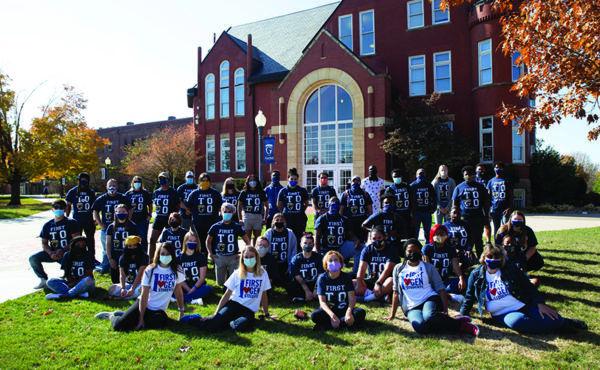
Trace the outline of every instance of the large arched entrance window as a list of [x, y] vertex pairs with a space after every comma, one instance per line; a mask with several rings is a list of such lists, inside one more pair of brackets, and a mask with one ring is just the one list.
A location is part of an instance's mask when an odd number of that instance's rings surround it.
[[318, 174], [324, 171], [329, 174], [329, 185], [334, 186], [338, 194], [342, 193], [351, 177], [353, 165], [353, 107], [351, 97], [342, 87], [335, 85], [324, 85], [315, 90], [306, 103], [304, 111], [303, 140], [303, 159], [305, 184], [309, 192], [318, 185]]

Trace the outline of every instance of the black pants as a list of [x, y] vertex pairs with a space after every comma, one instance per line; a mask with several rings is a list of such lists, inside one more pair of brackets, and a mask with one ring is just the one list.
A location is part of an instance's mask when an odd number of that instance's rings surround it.
[[[300, 284], [295, 279], [291, 281], [285, 286], [285, 288], [287, 293], [290, 299], [296, 298], [300, 298], [305, 299], [306, 295], [305, 291], [304, 290]], [[316, 283], [316, 279], [315, 281], [309, 282], [305, 282], [311, 292], [313, 292]]]
[[480, 258], [483, 251], [483, 243], [482, 236], [484, 228], [485, 222], [483, 216], [477, 217], [473, 217], [465, 216], [462, 218], [470, 223], [472, 229], [475, 248], [476, 253], [478, 258]]
[[[138, 324], [140, 315], [139, 304], [139, 300], [136, 300], [132, 306], [121, 316], [112, 316], [111, 323], [115, 331], [132, 331]], [[144, 329], [154, 329], [166, 327], [168, 320], [167, 314], [161, 310], [156, 311], [154, 310], [146, 309], [144, 315]]]
[[230, 300], [212, 319], [203, 321], [199, 318], [189, 320], [190, 324], [194, 325], [202, 330], [210, 332], [215, 332], [222, 331], [226, 329], [231, 329], [235, 331], [247, 331], [252, 329], [255, 319], [255, 314], [253, 311], [237, 302]]
[[366, 219], [367, 218], [360, 217], [358, 218], [350, 218], [350, 222], [352, 223], [354, 229], [354, 233], [361, 242], [361, 244], [365, 244], [367, 240], [368, 236], [368, 231], [362, 228], [362, 224]]
[[200, 251], [204, 253], [208, 256], [209, 255], [208, 250], [206, 245], [206, 241], [208, 234], [209, 229], [213, 225], [203, 225], [203, 227], [200, 227], [200, 225], [194, 223], [194, 225], [200, 244]]
[[537, 250], [536, 251], [528, 261], [527, 259], [527, 271], [537, 271], [541, 269], [544, 265], [544, 261], [542, 257]]
[[[311, 313], [311, 317], [312, 321], [326, 328], [332, 328], [331, 323], [331, 319], [327, 312], [326, 312], [320, 307]], [[364, 309], [355, 307], [353, 311], [354, 320], [353, 327], [360, 325], [365, 319], [366, 315], [366, 311]], [[347, 308], [341, 309], [337, 307], [331, 307], [331, 309], [340, 321], [340, 328], [348, 327], [345, 321], [345, 317]]]
[[[111, 267], [110, 266], [110, 270], [111, 282], [114, 284], [119, 284], [120, 282], [120, 270], [118, 266], [115, 270]], [[117, 265], [120, 258], [122, 254], [121, 252], [117, 252], [113, 250], [111, 254], [113, 260], [117, 261]]]
[[302, 221], [298, 221], [298, 223], [295, 222], [291, 225], [286, 226], [293, 232], [296, 238], [297, 242], [297, 247], [295, 253], [299, 253], [301, 249], [300, 244], [301, 239], [303, 235], [306, 230], [306, 221], [300, 222]]
[[91, 252], [95, 259], [95, 240], [94, 235], [96, 230], [96, 226], [94, 222], [93, 221], [90, 223], [86, 223], [80, 224], [82, 230], [85, 234], [87, 247], [88, 247], [88, 251]]

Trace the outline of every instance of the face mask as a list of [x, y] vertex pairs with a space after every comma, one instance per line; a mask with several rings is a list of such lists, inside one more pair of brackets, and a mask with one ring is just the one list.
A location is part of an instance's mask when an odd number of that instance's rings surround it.
[[232, 219], [233, 215], [232, 213], [224, 213], [223, 216], [223, 220], [226, 221], [230, 221]]
[[194, 183], [194, 179], [192, 178], [186, 178], [186, 182], [189, 186], [190, 185]]
[[289, 183], [290, 187], [294, 187], [297, 186], [298, 182], [296, 181], [290, 180]]
[[464, 178], [465, 182], [469, 183], [474, 181], [474, 175], [468, 175], [464, 176]]
[[341, 270], [341, 263], [337, 261], [331, 261], [327, 263], [328, 271], [336, 273], [337, 272]]
[[176, 227], [177, 229], [180, 225], [181, 224], [177, 221], [169, 221], [169, 226], [170, 226], [175, 229]]
[[511, 225], [514, 227], [522, 227], [524, 225], [524, 221], [520, 220], [511, 220]]
[[385, 246], [385, 242], [382, 240], [376, 240], [372, 242], [372, 245], [378, 250], [380, 250], [384, 248]]
[[424, 180], [425, 179], [425, 175], [424, 174], [420, 174], [416, 177], [420, 180]]
[[496, 176], [497, 175], [501, 175], [503, 173], [503, 169], [501, 168], [497, 169], [495, 169]]
[[382, 209], [383, 213], [389, 214], [394, 212], [394, 206], [389, 204], [385, 204]]
[[280, 229], [284, 228], [285, 223], [283, 222], [275, 222], [274, 225], [275, 223], [275, 227], [276, 229]]
[[163, 186], [168, 184], [168, 180], [164, 179], [161, 179], [158, 181], [159, 185]]
[[333, 215], [339, 213], [341, 205], [340, 202], [334, 202], [330, 204], [328, 213]]
[[187, 242], [186, 246], [187, 246], [188, 249], [193, 250], [197, 247], [197, 242]]
[[507, 253], [515, 253], [516, 249], [516, 246], [514, 245], [504, 245], [504, 249], [505, 249]]
[[328, 179], [320, 179], [320, 183], [322, 186], [326, 186], [328, 182]]
[[476, 172], [477, 176], [481, 177], [484, 173], [483, 171], [479, 170], [477, 171]]
[[142, 183], [136, 182], [134, 182], [133, 185], [134, 189], [136, 189], [136, 190], [141, 188]]
[[354, 191], [358, 190], [360, 188], [360, 184], [356, 183], [352, 183], [351, 188]]
[[308, 253], [312, 251], [313, 249], [313, 245], [305, 244], [303, 244], [302, 247], [303, 252]]
[[107, 190], [109, 194], [115, 194], [117, 191], [117, 187], [111, 186], [112, 187], [108, 187]]
[[210, 182], [208, 181], [201, 181], [200, 184], [200, 188], [203, 190], [207, 190], [210, 186]]
[[81, 186], [87, 186], [89, 182], [87, 181], [89, 180], [81, 179], [83, 180], [79, 180], [81, 181], [79, 182]]
[[447, 236], [445, 236], [435, 235], [433, 238], [434, 242], [439, 244], [443, 244], [447, 238]]
[[77, 247], [73, 248], [74, 250], [74, 254], [79, 256], [85, 253], [87, 249], [87, 245], [86, 247]]
[[160, 255], [159, 259], [161, 264], [165, 265], [169, 265], [172, 260], [172, 259], [171, 255]]
[[254, 268], [254, 267], [256, 264], [256, 258], [254, 257], [250, 258], [244, 258], [244, 264], [249, 268]]
[[257, 249], [260, 255], [263, 256], [267, 253], [269, 252], [269, 247], [258, 247]]
[[226, 184], [226, 189], [231, 190], [229, 189], [234, 189], [235, 184], [234, 186], [234, 184]]
[[130, 247], [125, 248], [125, 253], [127, 256], [131, 256], [135, 255], [138, 249], [138, 246], [134, 247], [136, 248], [128, 248]]
[[400, 185], [402, 183], [402, 179], [401, 177], [397, 177], [393, 179], [393, 180], [396, 185]]
[[253, 188], [257, 186], [257, 181], [252, 180], [254, 181], [249, 181], [249, 186]]
[[378, 173], [378, 171], [374, 169], [370, 169], [369, 171], [369, 175], [372, 177], [375, 177]]
[[407, 259], [411, 262], [416, 262], [421, 260], [421, 254], [420, 252], [416, 252], [414, 253], [408, 253], [406, 256]]
[[443, 170], [441, 172], [440, 170], [440, 174], [443, 178], [444, 177], [447, 175], [447, 171]]
[[116, 214], [117, 218], [121, 221], [123, 221], [127, 218], [128, 214], [126, 213], [118, 213]]
[[485, 261], [486, 265], [491, 269], [494, 270], [500, 268], [501, 264], [501, 259], [487, 259], [486, 257]]
[[61, 209], [54, 209], [53, 211], [56, 218], [59, 218], [64, 216], [64, 213], [65, 211]]

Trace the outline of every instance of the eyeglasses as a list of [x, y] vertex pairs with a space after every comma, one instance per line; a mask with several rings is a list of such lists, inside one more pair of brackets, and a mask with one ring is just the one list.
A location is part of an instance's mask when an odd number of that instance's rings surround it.
[[67, 208], [63, 206], [54, 205], [56, 206], [53, 206], [53, 209], [60, 210], [64, 210]]

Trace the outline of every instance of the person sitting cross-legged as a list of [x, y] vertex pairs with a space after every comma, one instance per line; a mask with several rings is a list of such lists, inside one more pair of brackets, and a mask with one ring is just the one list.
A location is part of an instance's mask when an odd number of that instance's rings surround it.
[[46, 295], [46, 299], [59, 299], [76, 297], [87, 298], [91, 292], [95, 290], [95, 282], [93, 274], [95, 263], [94, 257], [90, 251], [88, 251], [87, 238], [82, 236], [77, 236], [70, 241], [70, 250], [64, 254], [61, 266], [65, 273], [65, 279], [59, 279], [55, 278], [51, 279], [47, 282], [48, 288], [57, 293], [51, 293]]

